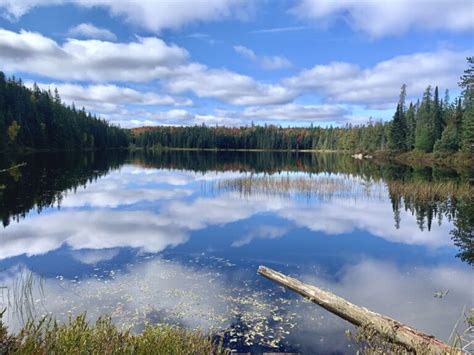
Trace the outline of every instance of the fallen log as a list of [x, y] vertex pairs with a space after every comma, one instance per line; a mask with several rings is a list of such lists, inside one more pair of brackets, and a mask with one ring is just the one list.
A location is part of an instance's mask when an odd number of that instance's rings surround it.
[[369, 310], [370, 309], [353, 304], [342, 298], [329, 292], [287, 276], [264, 266], [260, 266], [258, 270], [259, 274], [307, 298], [332, 313], [342, 318], [359, 327], [368, 327], [385, 336], [393, 342], [399, 344], [416, 353], [443, 354], [448, 354], [461, 353], [460, 351], [451, 347], [445, 343], [432, 336], [419, 331], [391, 318]]

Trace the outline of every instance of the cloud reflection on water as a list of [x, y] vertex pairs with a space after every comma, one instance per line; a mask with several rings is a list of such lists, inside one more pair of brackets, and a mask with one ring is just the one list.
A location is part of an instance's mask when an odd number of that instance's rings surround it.
[[[216, 179], [227, 179], [236, 173], [215, 173], [199, 174], [178, 172], [181, 177], [176, 184], [181, 184], [183, 176], [188, 176], [190, 183], [176, 188], [170, 188], [170, 171], [164, 171], [126, 167], [119, 172], [115, 172], [98, 182], [65, 197], [62, 202], [63, 210], [52, 210], [36, 216], [32, 215], [19, 223], [10, 225], [0, 232], [0, 259], [22, 255], [38, 255], [47, 253], [66, 245], [75, 250], [130, 247], [149, 252], [159, 252], [186, 242], [194, 231], [243, 221], [257, 215], [268, 214], [287, 221], [288, 226], [279, 228], [286, 231], [293, 225], [329, 235], [347, 234], [360, 229], [391, 242], [435, 248], [452, 245], [449, 233], [452, 224], [447, 221], [440, 225], [433, 225], [431, 231], [420, 230], [413, 215], [406, 211], [400, 211], [402, 222], [399, 229], [395, 229], [391, 204], [387, 199], [372, 199], [360, 194], [351, 199], [336, 197], [329, 200], [301, 200], [286, 196], [278, 196], [255, 194], [244, 196], [236, 192], [214, 192], [210, 194], [203, 193], [199, 187], [191, 184], [196, 181], [212, 181]], [[280, 232], [257, 232], [233, 241], [233, 246], [241, 246], [251, 243], [256, 237], [267, 239], [280, 236]], [[352, 184], [361, 184], [360, 179], [354, 178]], [[155, 203], [157, 210], [149, 209]]]
[[[315, 305], [303, 302], [301, 298], [289, 292], [273, 294], [280, 288], [268, 282], [263, 288], [259, 279], [256, 283], [255, 270], [237, 269], [224, 261], [220, 264], [209, 265], [213, 262], [207, 256], [197, 259], [193, 267], [155, 257], [143, 257], [121, 269], [110, 268], [105, 265], [94, 269], [95, 274], [82, 278], [65, 279], [61, 277], [44, 279], [43, 298], [36, 289], [33, 296], [38, 308], [37, 315], [51, 313], [63, 321], [71, 314], [80, 314], [86, 311], [91, 320], [102, 314], [110, 314], [116, 322], [125, 328], [132, 326], [139, 330], [144, 321], [180, 324], [190, 328], [197, 328], [216, 332], [230, 327], [238, 321], [248, 324], [253, 330], [256, 324], [274, 324], [274, 330], [281, 326], [280, 340], [288, 339], [292, 344], [300, 344], [305, 351], [347, 350], [347, 341], [344, 336], [344, 330], [350, 328], [348, 324]], [[446, 340], [452, 328], [460, 316], [463, 306], [473, 307], [474, 289], [465, 286], [472, 282], [472, 275], [469, 270], [448, 266], [408, 269], [389, 263], [367, 259], [345, 268], [336, 280], [330, 280], [321, 275], [303, 273], [300, 277], [305, 281], [330, 290], [356, 303], [385, 314]], [[0, 279], [8, 287], [23, 270], [17, 268], [8, 272], [8, 277]], [[17, 328], [20, 320], [11, 312], [6, 318], [9, 326]], [[449, 294], [441, 299], [433, 297], [433, 293], [440, 289], [449, 289]], [[269, 340], [269, 335], [280, 337], [273, 333], [264, 333], [263, 341]], [[235, 274], [248, 275], [244, 278], [235, 278]]]

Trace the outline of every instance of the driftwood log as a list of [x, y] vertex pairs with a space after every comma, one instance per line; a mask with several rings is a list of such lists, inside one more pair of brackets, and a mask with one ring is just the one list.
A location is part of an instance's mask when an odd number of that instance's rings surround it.
[[298, 293], [332, 313], [344, 319], [357, 326], [368, 327], [385, 336], [395, 343], [399, 344], [416, 353], [443, 354], [461, 353], [460, 352], [434, 337], [412, 328], [386, 316], [371, 311], [366, 308], [353, 304], [338, 296], [311, 285], [306, 284], [296, 279], [284, 275], [267, 267], [260, 266], [258, 270], [259, 274], [289, 289]]

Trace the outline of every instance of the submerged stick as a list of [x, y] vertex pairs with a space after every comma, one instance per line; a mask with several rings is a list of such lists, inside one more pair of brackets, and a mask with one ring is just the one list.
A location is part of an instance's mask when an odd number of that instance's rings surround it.
[[2, 172], [6, 172], [10, 170], [14, 170], [13, 169], [21, 167], [27, 165], [26, 163], [21, 163], [16, 165], [15, 165], [5, 169], [0, 170], [0, 174]]
[[258, 270], [259, 274], [289, 289], [298, 293], [332, 313], [342, 318], [359, 327], [370, 327], [379, 333], [387, 337], [394, 342], [402, 345], [411, 351], [418, 352], [426, 352], [432, 354], [461, 353], [460, 352], [434, 337], [403, 324], [389, 317], [371, 311], [366, 308], [353, 304], [336, 295], [282, 274], [264, 266], [260, 266]]

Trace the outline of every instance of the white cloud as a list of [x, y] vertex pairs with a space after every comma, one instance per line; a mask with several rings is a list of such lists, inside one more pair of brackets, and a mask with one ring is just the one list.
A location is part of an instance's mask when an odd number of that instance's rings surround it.
[[281, 226], [264, 225], [260, 225], [252, 230], [242, 238], [235, 241], [230, 245], [233, 247], [241, 247], [250, 244], [253, 240], [258, 239], [278, 239], [282, 237], [287, 234], [289, 229], [287, 227]]
[[74, 259], [79, 261], [84, 264], [94, 265], [102, 262], [111, 260], [116, 257], [119, 253], [119, 249], [104, 249], [102, 250], [82, 250], [74, 251], [71, 253]]
[[[317, 122], [325, 122], [327, 123], [338, 122], [342, 123], [351, 120], [350, 111], [338, 105], [311, 105], [286, 104], [282, 105], [256, 106], [250, 106], [240, 111], [234, 110], [224, 110], [218, 109], [205, 113], [197, 113], [182, 109], [174, 109], [166, 111], [152, 112], [143, 110], [139, 111], [130, 111], [126, 110], [110, 114], [106, 113], [103, 115], [111, 122], [122, 127], [136, 127], [144, 125], [197, 125], [204, 124], [209, 125], [232, 126], [232, 127], [249, 125], [253, 121], [280, 124], [283, 122], [296, 122], [300, 123]], [[129, 117], [135, 117], [132, 121]], [[366, 122], [367, 118], [363, 120]]]
[[305, 30], [310, 28], [307, 26], [287, 26], [285, 27], [276, 27], [263, 29], [250, 31], [249, 33], [256, 34], [268, 34], [286, 32], [291, 32]]
[[65, 3], [65, 0], [19, 0], [0, 0], [0, 10], [4, 10], [1, 13], [2, 16], [12, 21], [18, 20], [22, 16], [30, 11], [35, 7], [42, 6], [61, 5]]
[[235, 52], [236, 52], [240, 54], [248, 59], [255, 60], [257, 59], [257, 57], [253, 50], [250, 49], [244, 46], [239, 45], [235, 46], [234, 47]]
[[261, 83], [248, 76], [243, 75], [224, 69], [212, 69], [202, 64], [188, 62], [188, 51], [175, 45], [169, 45], [160, 39], [155, 37], [139, 38], [134, 42], [126, 43], [115, 43], [106, 41], [69, 39], [62, 45], [40, 34], [23, 30], [19, 33], [0, 29], [0, 57], [3, 62], [3, 69], [9, 71], [21, 71], [63, 80], [72, 80], [100, 82], [107, 81], [149, 82], [157, 79], [163, 81], [163, 86], [173, 93], [182, 93], [190, 91], [200, 97], [213, 98], [235, 105], [259, 105], [288, 103], [297, 96], [297, 92], [279, 85]]
[[[473, 306], [474, 288], [465, 286], [473, 283], [472, 270], [448, 265], [434, 265], [429, 267], [417, 266], [400, 266], [378, 260], [366, 259], [354, 264], [349, 263], [338, 276], [333, 279], [329, 279], [316, 275], [308, 274], [300, 278], [304, 281], [328, 290], [354, 303], [391, 317], [422, 331], [436, 336], [443, 340], [448, 341], [454, 326], [461, 318], [464, 306], [468, 309]], [[433, 296], [436, 291], [449, 289], [447, 297], [439, 299]], [[347, 323], [339, 323], [341, 331], [347, 328]]]
[[167, 0], [159, 1], [148, 1], [132, 2], [124, 0], [73, 0], [76, 4], [86, 7], [102, 7], [107, 9], [114, 16], [124, 17], [126, 21], [140, 27], [153, 31], [158, 31], [165, 28], [178, 28], [190, 23], [210, 21], [219, 21], [227, 17], [246, 17], [252, 12], [252, 8], [246, 1], [240, 0], [194, 0], [191, 4], [187, 2]]
[[165, 85], [172, 93], [183, 93], [189, 91], [193, 92], [200, 97], [209, 97], [218, 99], [224, 102], [236, 105], [256, 105], [279, 104], [290, 102], [299, 94], [295, 91], [284, 87], [280, 85], [261, 83], [248, 76], [239, 74], [225, 69], [211, 69], [201, 64], [193, 63], [180, 73], [182, 75], [176, 75], [173, 79], [166, 82]]
[[314, 91], [322, 95], [327, 101], [357, 103], [375, 107], [384, 107], [397, 101], [401, 85], [406, 83], [409, 96], [420, 96], [428, 85], [437, 85], [443, 88], [455, 88], [460, 75], [465, 67], [465, 59], [469, 52], [458, 52], [446, 50], [440, 50], [435, 52], [424, 52], [398, 56], [378, 63], [370, 68], [364, 69], [354, 64], [343, 62], [333, 62], [326, 65], [315, 65], [313, 68], [301, 71], [298, 75], [282, 81], [284, 86], [295, 90], [308, 91]]
[[174, 45], [169, 45], [157, 37], [139, 38], [134, 42], [126, 43], [116, 43], [98, 40], [87, 40], [69, 39], [62, 45], [38, 33], [23, 30], [18, 33], [6, 30], [0, 28], [0, 57], [3, 63], [4, 70], [28, 72], [57, 79], [100, 82], [101, 81], [121, 81], [142, 82], [164, 77], [168, 75], [179, 66], [184, 64], [188, 56], [187, 51]]
[[398, 35], [413, 29], [458, 31], [472, 31], [474, 27], [474, 8], [471, 0], [440, 0], [432, 1], [424, 0], [418, 1], [404, 0], [390, 1], [368, 0], [363, 1], [351, 0], [341, 0], [337, 1], [327, 0], [301, 0], [299, 4], [294, 8], [290, 12], [302, 18], [308, 18], [329, 23], [337, 19], [342, 19], [356, 30], [365, 32], [374, 37], [380, 37], [388, 35]]
[[345, 120], [345, 115], [349, 112], [340, 106], [334, 105], [305, 105], [295, 104], [291, 104], [270, 106], [248, 107], [243, 111], [242, 117], [247, 119], [272, 120], [278, 120], [294, 121], [298, 122], [307, 121], [324, 122], [341, 121]]
[[[449, 232], [452, 228], [452, 222], [444, 221], [442, 225], [432, 225], [431, 231], [425, 230], [421, 231], [414, 216], [408, 211], [400, 211], [401, 220], [400, 229], [395, 229], [392, 207], [388, 200], [377, 197], [377, 193], [387, 196], [386, 188], [379, 182], [371, 187], [375, 195], [369, 198], [362, 180], [345, 175], [331, 175], [332, 179], [350, 179], [346, 182], [353, 188], [341, 198], [333, 197], [329, 202], [323, 199], [324, 192], [314, 193], [322, 200], [317, 204], [303, 204], [289, 196], [255, 192], [249, 195], [223, 191], [218, 196], [189, 198], [191, 192], [187, 189], [165, 187], [157, 188], [155, 184], [170, 181], [176, 186], [188, 183], [181, 174], [175, 184], [163, 171], [150, 171], [139, 169], [135, 172], [127, 166], [124, 173], [117, 172], [96, 184], [64, 197], [61, 211], [32, 216], [18, 224], [10, 224], [2, 233], [0, 244], [0, 259], [21, 255], [40, 255], [67, 245], [74, 250], [130, 247], [149, 252], [157, 252], [186, 242], [193, 231], [249, 219], [257, 214], [270, 213], [295, 225], [330, 235], [346, 234], [358, 230], [364, 230], [376, 237], [395, 243], [426, 246], [433, 249], [452, 245]], [[140, 204], [126, 210], [110, 208], [150, 201], [156, 203], [160, 207], [158, 212], [143, 210]], [[201, 176], [193, 175], [191, 181], [207, 180], [214, 181], [233, 176], [210, 173]], [[273, 231], [259, 231], [264, 238], [277, 237]], [[95, 210], [77, 210], [87, 206], [94, 206]], [[297, 178], [317, 179], [304, 175]], [[280, 178], [276, 175], [270, 179]], [[269, 180], [269, 186], [274, 184]]]
[[0, 0], [0, 10], [3, 10], [3, 16], [11, 20], [16, 20], [31, 10], [35, 7], [57, 5], [62, 5], [71, 3], [77, 6], [88, 8], [94, 8], [98, 7], [106, 9], [113, 16], [124, 18], [126, 22], [151, 31], [158, 31], [165, 28], [179, 28], [187, 24], [198, 22], [215, 21], [219, 21], [228, 17], [240, 18], [244, 19], [250, 17], [253, 11], [253, 6], [246, 1], [240, 0], [194, 0], [191, 7], [188, 2], [178, 2], [170, 0], [154, 1], [101, 0]]
[[97, 210], [95, 211], [65, 211], [61, 213], [48, 214], [32, 218], [26, 223], [12, 225], [3, 233], [2, 246], [0, 253], [0, 259], [22, 254], [31, 255], [40, 255], [67, 245], [74, 250], [87, 249], [96, 249], [126, 247], [137, 248], [147, 252], [158, 252], [185, 242], [188, 237], [183, 231], [175, 226], [168, 220], [161, 218], [156, 214], [146, 211], [127, 211]]
[[345, 233], [350, 233], [357, 229], [366, 231], [373, 235], [394, 243], [401, 243], [409, 245], [423, 245], [431, 248], [435, 248], [453, 245], [449, 233], [453, 226], [446, 220], [442, 225], [433, 225], [431, 231], [425, 230], [420, 230], [415, 217], [408, 211], [400, 211], [401, 222], [399, 230], [395, 228], [394, 215], [391, 204], [383, 200], [371, 200], [333, 198], [330, 202], [322, 203], [316, 207], [312, 206], [300, 207], [294, 206], [283, 210], [278, 214], [286, 219], [291, 220], [296, 224], [314, 231], [320, 231], [330, 235], [337, 235]]
[[113, 33], [107, 29], [97, 27], [90, 23], [82, 23], [78, 25], [69, 29], [68, 36], [82, 38], [96, 39], [100, 39], [114, 41], [117, 39], [114, 33]]
[[272, 70], [286, 68], [291, 67], [290, 61], [284, 57], [280, 56], [257, 56], [254, 51], [244, 46], [238, 45], [239, 46], [234, 46], [234, 50], [239, 54], [250, 60], [255, 62], [259, 64], [263, 69]]
[[[125, 115], [130, 114], [125, 110], [125, 105], [154, 106], [187, 106], [192, 105], [192, 101], [188, 98], [165, 95], [159, 95], [152, 92], [144, 92], [111, 84], [103, 85], [91, 85], [85, 86], [76, 84], [60, 83], [52, 83], [48, 84], [40, 83], [36, 83], [40, 88], [53, 91], [57, 88], [62, 100], [68, 104], [74, 103], [77, 108], [85, 107], [87, 111], [92, 111], [100, 114], [113, 113], [121, 113]], [[33, 82], [26, 82], [26, 85], [32, 87]]]
[[[14, 295], [15, 285], [21, 285], [27, 274], [33, 280], [31, 291], [31, 306], [30, 311], [38, 316], [50, 312], [60, 321], [66, 321], [70, 315], [87, 313], [88, 320], [94, 321], [98, 316], [105, 314], [111, 315], [114, 322], [125, 329], [142, 326], [144, 322], [170, 322], [194, 329], [218, 331], [226, 329], [238, 320], [246, 325], [259, 324], [280, 317], [285, 320], [269, 331], [264, 330], [263, 340], [277, 336], [276, 328], [286, 331], [285, 339], [290, 344], [300, 344], [304, 353], [314, 353], [347, 352], [349, 348], [344, 332], [349, 327], [347, 322], [301, 298], [293, 299], [289, 294], [274, 298], [274, 291], [278, 286], [272, 285], [262, 290], [260, 283], [248, 275], [253, 270], [246, 268], [225, 267], [226, 260], [217, 265], [213, 262], [214, 267], [186, 266], [172, 260], [164, 260], [157, 257], [146, 259], [138, 257], [133, 262], [125, 266], [109, 265], [96, 271], [97, 275], [83, 275], [69, 279], [58, 273], [57, 277], [41, 277], [34, 271], [19, 267], [9, 269], [1, 275], [0, 282], [12, 291], [0, 299], [0, 306], [6, 306]], [[310, 273], [295, 275], [306, 282], [332, 291], [354, 303], [392, 317], [443, 340], [447, 341], [464, 308], [472, 307], [473, 289], [465, 286], [472, 284], [472, 270], [448, 265], [434, 265], [429, 268], [409, 265], [405, 267], [378, 260], [369, 259], [348, 263], [336, 276], [329, 277], [318, 272], [319, 265], [314, 263]], [[17, 330], [22, 323], [20, 312], [15, 307], [5, 307], [7, 311], [3, 319], [11, 330]], [[441, 299], [433, 297], [434, 291], [449, 289], [449, 294]], [[105, 249], [103, 256], [106, 260], [109, 250]], [[461, 322], [459, 329], [466, 329]]]

